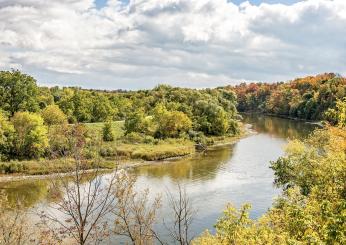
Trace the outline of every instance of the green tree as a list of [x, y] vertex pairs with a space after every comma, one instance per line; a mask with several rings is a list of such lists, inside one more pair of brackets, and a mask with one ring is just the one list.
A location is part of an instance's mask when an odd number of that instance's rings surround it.
[[17, 157], [21, 159], [26, 158], [35, 158], [39, 157], [43, 155], [48, 146], [48, 138], [47, 129], [41, 116], [37, 114], [28, 112], [18, 112], [13, 115], [12, 121], [15, 131], [14, 150]]
[[8, 159], [9, 156], [13, 146], [13, 142], [14, 130], [13, 126], [3, 112], [0, 111], [0, 160]]
[[338, 100], [336, 103], [336, 107], [334, 108], [330, 108], [326, 113], [326, 115], [327, 119], [340, 127], [346, 127], [346, 97], [342, 100]]
[[116, 112], [116, 110], [112, 108], [111, 104], [107, 97], [105, 95], [99, 94], [93, 98], [93, 102], [92, 121], [95, 122], [104, 122], [108, 119], [114, 119], [114, 116]]
[[54, 125], [60, 125], [66, 123], [67, 123], [67, 118], [63, 111], [56, 105], [49, 105], [43, 110], [41, 114], [44, 120], [45, 124], [49, 126]]
[[184, 113], [179, 111], [168, 111], [164, 110], [164, 111], [154, 116], [154, 121], [156, 122], [157, 126], [156, 132], [156, 136], [164, 138], [173, 137], [179, 137], [181, 133], [187, 133], [192, 127], [192, 122], [188, 116]]
[[70, 123], [75, 123], [77, 120], [74, 114], [75, 106], [73, 100], [74, 95], [75, 91], [73, 89], [69, 88], [65, 88], [61, 91], [57, 90], [59, 89], [55, 87], [53, 92], [55, 99], [56, 102], [59, 107], [67, 116]]
[[35, 79], [28, 75], [24, 74], [17, 70], [11, 71], [0, 71], [0, 106], [3, 110], [8, 112], [12, 115], [18, 111], [28, 111], [35, 112], [39, 110], [38, 95], [39, 91]]
[[223, 135], [227, 133], [230, 127], [230, 117], [228, 113], [220, 106], [214, 103], [206, 101], [198, 101], [196, 108], [198, 112], [199, 116], [197, 120], [197, 128], [205, 134], [208, 135]]
[[114, 141], [114, 133], [112, 129], [112, 125], [111, 121], [104, 123], [103, 132], [103, 140], [106, 141]]
[[150, 118], [146, 117], [146, 116], [142, 110], [138, 110], [134, 112], [129, 114], [129, 115], [125, 120], [124, 126], [125, 130], [125, 134], [128, 134], [133, 132], [146, 134], [150, 134], [151, 120]]
[[38, 101], [39, 105], [41, 109], [42, 109], [48, 106], [54, 104], [54, 98], [52, 94], [50, 89], [47, 87], [41, 87], [39, 88]]
[[77, 120], [77, 122], [91, 122], [92, 120], [93, 101], [92, 101], [90, 93], [79, 89], [77, 89], [74, 94], [73, 99], [72, 97], [74, 108], [74, 116]]

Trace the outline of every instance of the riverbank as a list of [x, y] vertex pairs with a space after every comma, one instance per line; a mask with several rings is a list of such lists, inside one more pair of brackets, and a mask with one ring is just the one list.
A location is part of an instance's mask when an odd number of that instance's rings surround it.
[[[141, 166], [168, 163], [172, 160], [181, 159], [198, 153], [193, 142], [187, 142], [187, 145], [160, 145], [153, 147], [149, 145], [142, 144], [126, 145], [127, 153], [119, 156], [110, 156], [104, 157], [98, 160], [86, 160], [84, 167], [87, 171], [95, 171], [95, 166], [98, 166], [100, 171], [111, 171], [117, 168], [122, 169], [136, 168]], [[74, 173], [72, 173], [74, 169], [73, 159], [42, 159], [38, 160], [22, 161], [0, 162], [0, 169], [4, 169], [7, 168], [8, 173], [0, 173], [0, 182], [20, 181], [26, 179], [43, 179], [53, 177], [60, 173], [67, 176]], [[252, 133], [250, 125], [243, 125], [240, 135], [234, 136], [211, 137], [210, 140], [213, 144], [207, 146], [206, 150], [227, 145], [231, 145], [237, 142], [242, 138]]]
[[273, 117], [285, 119], [297, 121], [301, 121], [306, 123], [316, 125], [320, 127], [324, 127], [324, 121], [317, 121], [300, 118], [296, 117], [292, 117], [284, 115], [281, 115], [269, 113], [265, 113], [257, 111], [248, 111], [246, 112], [240, 112], [240, 116], [241, 114], [248, 115], [261, 115], [271, 117]]

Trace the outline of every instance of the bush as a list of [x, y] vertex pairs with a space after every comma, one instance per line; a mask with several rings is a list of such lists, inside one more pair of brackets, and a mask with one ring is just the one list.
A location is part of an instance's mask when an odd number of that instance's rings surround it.
[[7, 174], [18, 173], [22, 172], [25, 168], [24, 168], [23, 164], [14, 162], [10, 162], [8, 163], [1, 163], [0, 166], [0, 173]]
[[156, 144], [160, 141], [159, 140], [154, 138], [155, 137], [149, 136], [145, 136], [143, 140], [143, 143], [148, 144]]
[[118, 155], [116, 150], [115, 147], [109, 146], [102, 146], [104, 147], [100, 149], [100, 156], [105, 157], [113, 157]]
[[192, 141], [193, 141], [197, 144], [207, 145], [208, 144], [208, 140], [206, 136], [202, 133], [204, 132], [189, 131], [189, 136]]
[[127, 143], [133, 144], [136, 143], [142, 143], [144, 140], [144, 136], [138, 133], [132, 132], [123, 137], [123, 141]]
[[103, 131], [103, 140], [107, 142], [114, 141], [114, 132], [112, 130], [112, 126], [111, 122], [107, 122], [104, 124]]

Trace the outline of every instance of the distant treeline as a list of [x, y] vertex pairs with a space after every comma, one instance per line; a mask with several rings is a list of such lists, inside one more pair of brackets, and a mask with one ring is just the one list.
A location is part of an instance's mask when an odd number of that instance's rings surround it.
[[291, 117], [309, 120], [327, 120], [333, 123], [337, 123], [337, 119], [333, 113], [329, 111], [336, 108], [337, 101], [342, 101], [346, 96], [346, 78], [333, 73], [327, 73], [315, 76], [309, 76], [304, 78], [300, 78], [284, 83], [283, 82], [268, 84], [270, 83], [252, 83], [248, 84], [242, 83], [240, 85], [225, 87], [237, 93], [238, 108], [239, 112], [261, 112], [280, 116]]
[[55, 140], [59, 135], [51, 135], [55, 130], [48, 130], [51, 126], [81, 123], [106, 122], [121, 120], [125, 120], [124, 127], [125, 135], [131, 134], [132, 138], [141, 139], [148, 136], [155, 139], [162, 140], [169, 138], [181, 138], [197, 142], [206, 142], [206, 136], [231, 136], [237, 134], [239, 130], [237, 121], [236, 96], [233, 91], [222, 89], [205, 89], [201, 90], [182, 88], [177, 88], [165, 85], [160, 85], [151, 90], [129, 91], [113, 91], [87, 90], [75, 87], [39, 87], [34, 78], [17, 70], [10, 71], [0, 71], [0, 158], [7, 159], [18, 158], [22, 159], [46, 156], [46, 150], [52, 146], [51, 139]]

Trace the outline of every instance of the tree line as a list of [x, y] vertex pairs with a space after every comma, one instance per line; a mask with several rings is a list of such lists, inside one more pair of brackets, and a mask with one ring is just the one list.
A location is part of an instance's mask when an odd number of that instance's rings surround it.
[[[165, 85], [160, 85], [151, 90], [127, 91], [110, 91], [86, 90], [75, 87], [39, 87], [34, 78], [17, 70], [10, 71], [0, 71], [0, 156], [1, 160], [18, 159], [29, 159], [49, 156], [49, 152], [55, 148], [66, 148], [63, 130], [69, 130], [71, 124], [106, 122], [125, 120], [124, 129], [125, 133], [129, 138], [144, 139], [151, 142], [170, 138], [181, 138], [200, 143], [206, 143], [209, 136], [216, 136], [235, 135], [239, 133], [238, 116], [236, 108], [236, 96], [234, 92], [223, 89], [198, 89], [177, 88]], [[103, 140], [108, 141], [114, 140], [109, 122], [103, 130]]]
[[290, 117], [308, 120], [326, 120], [334, 124], [339, 123], [335, 113], [330, 110], [335, 110], [337, 104], [345, 100], [346, 94], [346, 78], [333, 73], [326, 73], [319, 75], [295, 79], [286, 83], [280, 82], [271, 84], [267, 83], [251, 83], [249, 84], [243, 83], [239, 85], [226, 87], [228, 89], [234, 91], [237, 95], [238, 106], [237, 107], [240, 112], [258, 112], [271, 114], [279, 116]]

